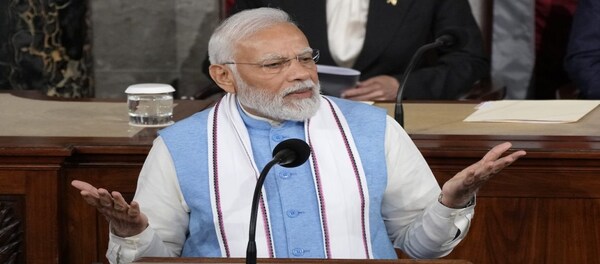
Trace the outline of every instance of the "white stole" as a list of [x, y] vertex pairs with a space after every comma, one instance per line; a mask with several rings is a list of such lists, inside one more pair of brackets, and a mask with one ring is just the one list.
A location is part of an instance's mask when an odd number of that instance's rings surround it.
[[[311, 150], [310, 162], [320, 210], [324, 249], [327, 258], [354, 258], [359, 259], [372, 258], [369, 222], [369, 202], [367, 186], [363, 168], [346, 120], [337, 106], [327, 98], [322, 98], [320, 108], [315, 116], [305, 122], [305, 135]], [[210, 195], [215, 227], [223, 257], [245, 257], [248, 235], [251, 203], [255, 185], [260, 173], [254, 162], [250, 140], [247, 130], [238, 110], [235, 95], [226, 94], [209, 113], [208, 124], [208, 156]], [[257, 256], [261, 258], [276, 258], [270, 223], [268, 207], [263, 187], [257, 220], [256, 234]]]

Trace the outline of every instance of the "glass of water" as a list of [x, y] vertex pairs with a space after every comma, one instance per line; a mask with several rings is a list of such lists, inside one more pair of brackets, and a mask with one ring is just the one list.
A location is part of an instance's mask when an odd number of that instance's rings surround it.
[[125, 91], [127, 98], [129, 118], [129, 124], [133, 126], [152, 127], [162, 127], [170, 125], [174, 123], [173, 118], [173, 97], [172, 93], [176, 90], [171, 85], [155, 83], [143, 83], [129, 86]]

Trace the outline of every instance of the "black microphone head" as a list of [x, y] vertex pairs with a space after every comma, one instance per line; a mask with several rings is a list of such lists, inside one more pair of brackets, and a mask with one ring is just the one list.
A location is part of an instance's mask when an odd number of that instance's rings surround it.
[[275, 157], [279, 156], [280, 160], [279, 165], [290, 168], [292, 167], [296, 167], [304, 163], [308, 158], [310, 154], [310, 148], [307, 143], [302, 140], [293, 138], [283, 141], [276, 146], [273, 151], [273, 156]]
[[449, 28], [444, 30], [439, 34], [435, 41], [441, 44], [440, 49], [447, 52], [461, 49], [467, 45], [468, 39], [468, 35], [467, 31], [461, 28]]

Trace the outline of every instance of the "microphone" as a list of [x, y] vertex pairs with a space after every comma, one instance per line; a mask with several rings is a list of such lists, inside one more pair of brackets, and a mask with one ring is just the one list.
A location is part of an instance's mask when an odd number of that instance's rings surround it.
[[268, 163], [265, 166], [261, 172], [255, 187], [252, 203], [250, 221], [249, 238], [246, 255], [246, 264], [256, 264], [257, 256], [255, 237], [258, 206], [263, 183], [270, 169], [276, 164], [289, 168], [296, 167], [306, 162], [310, 154], [310, 148], [307, 143], [299, 139], [287, 139], [276, 146], [273, 151], [273, 159]]
[[402, 126], [404, 126], [404, 115], [402, 103], [403, 92], [404, 92], [408, 77], [414, 68], [421, 55], [427, 51], [432, 49], [439, 48], [445, 52], [449, 52], [463, 48], [466, 44], [468, 38], [468, 34], [465, 30], [458, 28], [449, 28], [443, 31], [442, 31], [438, 38], [433, 42], [424, 45], [419, 48], [411, 58], [408, 65], [405, 70], [400, 83], [396, 98], [394, 117], [397, 122]]

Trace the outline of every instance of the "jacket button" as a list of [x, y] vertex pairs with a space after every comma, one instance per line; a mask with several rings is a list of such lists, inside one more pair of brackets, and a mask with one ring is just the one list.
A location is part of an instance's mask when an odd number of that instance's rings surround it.
[[295, 256], [303, 256], [304, 254], [304, 250], [301, 248], [295, 248], [292, 250], [292, 254]]
[[300, 213], [296, 210], [292, 209], [293, 210], [288, 210], [287, 212], [287, 216], [291, 218], [294, 218], [298, 216], [299, 214]]

